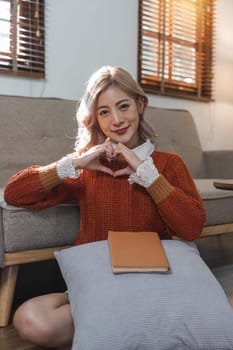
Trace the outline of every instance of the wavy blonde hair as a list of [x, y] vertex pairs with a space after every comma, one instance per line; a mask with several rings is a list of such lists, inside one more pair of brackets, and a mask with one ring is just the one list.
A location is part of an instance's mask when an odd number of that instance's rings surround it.
[[99, 127], [95, 113], [99, 95], [111, 86], [117, 86], [129, 96], [134, 99], [137, 104], [140, 98], [144, 105], [143, 113], [139, 113], [139, 124], [138, 131], [139, 137], [143, 140], [150, 139], [152, 143], [156, 145], [156, 136], [155, 131], [149, 123], [144, 118], [144, 110], [148, 103], [148, 98], [136, 81], [127, 70], [120, 67], [104, 66], [95, 72], [90, 78], [83, 96], [78, 106], [76, 117], [78, 125], [78, 130], [75, 145], [75, 149], [80, 153], [85, 152], [93, 146], [105, 142], [105, 136]]

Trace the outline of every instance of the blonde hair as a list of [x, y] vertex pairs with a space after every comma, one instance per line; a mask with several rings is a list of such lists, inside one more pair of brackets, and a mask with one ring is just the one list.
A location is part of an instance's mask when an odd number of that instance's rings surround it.
[[[99, 95], [108, 88], [113, 85], [117, 86], [129, 96], [133, 98], [137, 102], [141, 99], [144, 104], [144, 110], [148, 103], [148, 98], [136, 81], [128, 71], [120, 67], [104, 66], [95, 72], [90, 78], [83, 96], [78, 107], [76, 115], [78, 126], [77, 139], [76, 137], [75, 149], [80, 153], [86, 151], [93, 146], [104, 142], [105, 137], [98, 125], [97, 120], [95, 115], [95, 111]], [[152, 143], [156, 144], [156, 137], [154, 129], [152, 127], [143, 117], [144, 112], [139, 114], [139, 125], [138, 129], [139, 137], [143, 140], [150, 139]]]

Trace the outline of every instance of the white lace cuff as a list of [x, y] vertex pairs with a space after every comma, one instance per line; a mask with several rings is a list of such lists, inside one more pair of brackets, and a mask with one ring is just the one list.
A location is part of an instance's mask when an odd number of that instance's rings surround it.
[[159, 174], [157, 169], [155, 166], [151, 157], [148, 157], [138, 166], [135, 173], [131, 174], [128, 180], [130, 184], [136, 183], [146, 188], [148, 187], [158, 178]]
[[80, 171], [77, 171], [73, 165], [72, 161], [72, 157], [71, 155], [67, 155], [57, 162], [57, 172], [60, 179], [71, 178], [78, 178], [80, 175]]

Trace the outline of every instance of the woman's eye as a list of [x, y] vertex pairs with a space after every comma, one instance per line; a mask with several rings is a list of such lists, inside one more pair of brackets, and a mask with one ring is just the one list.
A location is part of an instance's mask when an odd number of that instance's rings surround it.
[[129, 108], [129, 104], [125, 103], [121, 105], [120, 104], [120, 109], [124, 111], [128, 109]]
[[104, 117], [108, 115], [110, 113], [106, 110], [101, 110], [99, 114], [101, 114], [99, 115]]

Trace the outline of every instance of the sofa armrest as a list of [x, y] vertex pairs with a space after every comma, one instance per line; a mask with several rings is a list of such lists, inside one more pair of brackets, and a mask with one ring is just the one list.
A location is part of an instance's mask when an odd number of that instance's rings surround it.
[[203, 152], [206, 165], [207, 172], [209, 178], [220, 178], [218, 179], [224, 178], [226, 179], [233, 178], [233, 150], [216, 150], [212, 151], [205, 151]]
[[63, 246], [72, 245], [79, 231], [79, 207], [77, 203], [63, 203], [59, 205], [37, 211], [8, 205], [3, 199], [3, 188], [0, 188], [0, 268], [4, 266], [5, 252], [9, 253], [22, 251], [42, 249]]

